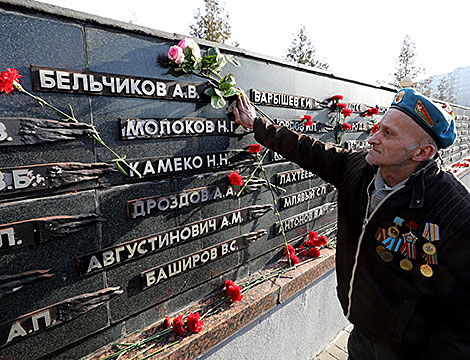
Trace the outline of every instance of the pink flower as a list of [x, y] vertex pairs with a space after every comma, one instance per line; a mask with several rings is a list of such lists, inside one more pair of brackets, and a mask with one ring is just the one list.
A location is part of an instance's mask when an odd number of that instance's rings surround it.
[[192, 49], [193, 49], [194, 45], [196, 44], [194, 40], [191, 38], [183, 38], [178, 44], [178, 46], [182, 48], [183, 52], [187, 46]]
[[168, 58], [173, 61], [177, 64], [181, 64], [184, 60], [184, 55], [183, 50], [180, 46], [176, 45], [172, 46], [171, 46], [168, 53]]

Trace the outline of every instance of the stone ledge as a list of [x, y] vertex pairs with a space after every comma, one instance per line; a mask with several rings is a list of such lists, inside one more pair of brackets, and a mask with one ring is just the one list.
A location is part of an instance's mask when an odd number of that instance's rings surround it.
[[[237, 332], [290, 298], [335, 267], [335, 250], [329, 249], [322, 249], [322, 257], [305, 261], [292, 270], [283, 274], [275, 279], [264, 282], [250, 289], [245, 293], [242, 301], [233, 304], [227, 309], [204, 319], [204, 326], [201, 332], [197, 334], [190, 334], [187, 330], [182, 337], [174, 333], [167, 335], [165, 341], [148, 350], [144, 355], [149, 355], [168, 344], [181, 340], [179, 343], [146, 359], [156, 360], [165, 359], [171, 360], [192, 359], [205, 353]], [[119, 343], [135, 343], [163, 330], [161, 319], [160, 321], [135, 334], [120, 340]], [[88, 359], [101, 360], [114, 353], [118, 349], [114, 344], [86, 358]], [[171, 316], [175, 317], [181, 314], [187, 314], [201, 307], [208, 299], [204, 299]], [[268, 270], [262, 270], [246, 279], [240, 279], [237, 283], [268, 273]], [[119, 360], [124, 360], [136, 355], [136, 350], [126, 356], [121, 356]]]

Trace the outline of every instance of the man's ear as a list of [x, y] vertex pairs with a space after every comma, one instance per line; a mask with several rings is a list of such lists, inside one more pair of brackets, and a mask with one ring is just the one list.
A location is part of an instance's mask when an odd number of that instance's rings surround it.
[[432, 157], [436, 152], [434, 145], [430, 144], [425, 144], [427, 145], [422, 145], [418, 147], [419, 148], [415, 150], [415, 154], [413, 155], [412, 160], [419, 162], [425, 161]]

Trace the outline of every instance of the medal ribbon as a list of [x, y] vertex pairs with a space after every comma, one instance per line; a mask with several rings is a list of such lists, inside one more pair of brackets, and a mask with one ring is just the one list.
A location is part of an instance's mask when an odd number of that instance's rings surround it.
[[425, 253], [422, 253], [422, 256], [426, 263], [431, 264], [437, 264], [437, 254], [429, 255]]
[[387, 236], [387, 231], [385, 229], [381, 228], [379, 228], [376, 234], [376, 238], [379, 242], [383, 242], [384, 238], [385, 240]]
[[439, 226], [435, 224], [430, 223], [426, 223], [424, 228], [422, 236], [431, 242], [434, 241], [440, 240]]
[[398, 226], [402, 226], [402, 225], [404, 221], [405, 220], [399, 217], [395, 217], [394, 221], [393, 222]]
[[399, 237], [387, 237], [386, 239], [382, 241], [382, 244], [389, 250], [394, 251], [398, 251], [402, 242], [402, 239]]
[[414, 243], [405, 241], [405, 242], [401, 248], [400, 247], [400, 252], [409, 258], [416, 259], [416, 247]]

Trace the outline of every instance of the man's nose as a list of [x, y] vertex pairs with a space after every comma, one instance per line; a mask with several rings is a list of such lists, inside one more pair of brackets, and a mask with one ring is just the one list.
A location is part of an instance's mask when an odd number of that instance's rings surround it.
[[375, 133], [372, 137], [368, 139], [368, 144], [372, 145], [377, 144], [381, 143], [380, 142], [380, 129], [379, 132]]

